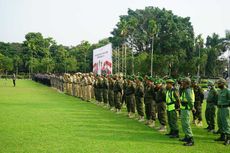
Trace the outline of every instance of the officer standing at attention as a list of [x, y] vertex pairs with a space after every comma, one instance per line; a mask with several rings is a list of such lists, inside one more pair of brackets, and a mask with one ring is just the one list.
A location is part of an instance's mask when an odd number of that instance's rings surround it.
[[162, 83], [163, 81], [159, 79], [155, 83], [156, 86], [155, 87], [156, 99], [155, 97], [156, 101], [157, 111], [159, 121], [161, 125], [158, 129], [161, 133], [162, 132], [166, 131], [166, 101], [165, 103], [166, 96], [166, 92], [165, 87], [163, 87]]
[[200, 127], [203, 125], [202, 122], [202, 105], [204, 98], [204, 92], [202, 88], [198, 85], [196, 80], [194, 78], [192, 81], [192, 86], [195, 96], [195, 100], [194, 107], [196, 110], [197, 111], [193, 112], [193, 124], [194, 124]]
[[176, 109], [179, 109], [175, 107], [177, 106], [176, 105], [180, 104], [179, 96], [179, 92], [178, 91], [173, 85], [174, 84], [174, 80], [170, 79], [169, 78], [166, 82], [167, 86], [166, 87], [167, 91], [166, 92], [166, 100], [167, 110], [168, 122], [170, 131], [167, 135], [171, 138], [179, 138], [178, 118], [177, 115]]
[[193, 134], [192, 131], [190, 123], [190, 111], [193, 110], [191, 111], [195, 112], [194, 104], [195, 98], [194, 92], [192, 88], [190, 87], [191, 83], [191, 82], [190, 78], [187, 77], [182, 80], [182, 89], [183, 87], [181, 94], [180, 101], [181, 99], [181, 107], [180, 105], [181, 113], [181, 122], [183, 131], [185, 135], [186, 136], [182, 139], [179, 140], [181, 141], [185, 141], [184, 146], [193, 146], [194, 144]]
[[217, 104], [218, 108], [218, 125], [220, 125], [219, 129], [221, 134], [221, 137], [218, 139], [221, 141], [225, 141], [224, 143], [225, 145], [229, 145], [230, 143], [230, 92], [226, 87], [226, 80], [225, 80], [222, 78], [217, 81], [218, 85], [218, 86], [220, 90], [218, 93], [218, 100]]
[[208, 127], [206, 129], [210, 132], [214, 132], [215, 128], [215, 123], [216, 111], [216, 107], [218, 98], [218, 94], [213, 82], [211, 81], [209, 81], [208, 84], [209, 91], [208, 96], [206, 101], [207, 103], [206, 105], [205, 116]]
[[143, 103], [144, 91], [144, 87], [142, 83], [143, 79], [143, 78], [139, 76], [136, 80], [136, 87], [135, 94], [136, 108], [139, 116], [138, 120], [140, 121], [138, 122], [143, 122], [144, 120], [144, 116]]

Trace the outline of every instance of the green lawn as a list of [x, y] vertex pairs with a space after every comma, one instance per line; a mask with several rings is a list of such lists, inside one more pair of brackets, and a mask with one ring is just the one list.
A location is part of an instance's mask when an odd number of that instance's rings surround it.
[[[207, 152], [218, 153], [230, 152], [230, 148], [212, 140], [218, 136], [208, 133], [204, 129], [192, 127], [195, 135], [195, 146], [191, 147], [185, 147], [176, 139], [170, 139], [166, 136], [140, 123], [135, 120], [126, 118], [125, 113], [118, 115], [100, 106], [82, 101], [76, 98], [60, 93], [53, 89], [39, 84], [29, 80], [17, 80], [17, 87], [13, 88], [11, 80], [0, 80], [0, 152], [3, 153], [41, 153], [45, 152], [50, 153], [67, 153], [71, 152], [76, 153], [89, 153], [93, 152], [98, 153], [139, 153], [186, 153], [190, 152], [193, 153], [202, 153]], [[183, 136], [181, 131], [181, 137]]]

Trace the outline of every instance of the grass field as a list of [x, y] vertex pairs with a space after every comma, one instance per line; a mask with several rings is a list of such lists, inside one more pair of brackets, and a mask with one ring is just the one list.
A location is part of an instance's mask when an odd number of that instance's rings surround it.
[[[12, 87], [11, 81], [0, 80], [0, 152], [4, 153], [82, 153], [155, 153], [212, 153], [230, 153], [230, 148], [212, 140], [218, 136], [207, 132], [202, 128], [193, 127], [193, 132], [195, 136], [195, 146], [191, 147], [185, 147], [176, 139], [170, 139], [165, 135], [154, 130], [135, 120], [127, 118], [124, 113], [118, 115], [106, 109], [91, 103], [85, 102], [73, 97], [60, 93], [53, 89], [34, 82], [29, 80], [17, 80], [17, 88]], [[182, 131], [180, 134], [183, 137]]]

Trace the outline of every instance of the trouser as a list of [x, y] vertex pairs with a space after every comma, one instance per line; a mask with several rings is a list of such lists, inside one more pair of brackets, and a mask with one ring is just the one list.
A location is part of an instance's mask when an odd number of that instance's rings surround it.
[[108, 89], [103, 89], [103, 101], [106, 105], [108, 102]]
[[103, 101], [103, 89], [98, 89], [97, 93], [98, 91], [98, 101], [101, 102]]
[[95, 95], [94, 88], [91, 84], [91, 98], [95, 98]]
[[210, 130], [214, 130], [215, 128], [215, 122], [216, 112], [216, 108], [215, 104], [211, 103], [207, 103], [205, 112], [205, 116], [208, 127]]
[[168, 124], [170, 129], [171, 134], [172, 133], [176, 131], [179, 131], [178, 127], [178, 123], [177, 120], [178, 122], [177, 114], [176, 110], [171, 110], [173, 111], [167, 111]]
[[199, 101], [195, 101], [194, 106], [196, 110], [197, 111], [193, 112], [193, 120], [199, 119], [197, 120], [202, 121], [202, 103]]
[[122, 96], [120, 92], [114, 92], [114, 100], [115, 108], [117, 109], [121, 109], [121, 106]]
[[89, 101], [91, 100], [91, 92], [92, 88], [91, 90], [92, 86], [91, 85], [87, 85], [86, 88], [86, 100]]
[[76, 83], [73, 83], [72, 86], [72, 95], [75, 96], [76, 96]]
[[186, 138], [190, 138], [193, 137], [192, 128], [191, 130], [190, 121], [190, 110], [184, 109], [182, 109], [181, 112], [181, 119], [182, 129], [184, 133]]
[[145, 99], [147, 98], [144, 99], [145, 103], [145, 112], [147, 120], [154, 120], [155, 122], [156, 118], [155, 103], [152, 99], [147, 99], [149, 98]]
[[135, 113], [135, 98], [134, 94], [130, 94], [132, 95], [126, 95], [126, 101], [127, 111], [130, 112]]
[[108, 99], [110, 107], [114, 107], [114, 92], [112, 90], [108, 90]]
[[220, 124], [221, 128], [219, 126], [220, 132], [221, 133], [222, 133], [226, 135], [230, 136], [230, 107], [225, 107], [227, 108], [218, 108], [218, 127]]
[[158, 118], [161, 125], [165, 126], [166, 124], [166, 103], [164, 102], [159, 102], [161, 103], [156, 103], [157, 109]]
[[143, 116], [144, 116], [143, 103], [143, 98], [141, 97], [136, 96], [135, 98], [136, 104], [136, 109], [138, 113], [138, 115]]
[[94, 92], [96, 101], [99, 101], [98, 94], [98, 89], [94, 87]]

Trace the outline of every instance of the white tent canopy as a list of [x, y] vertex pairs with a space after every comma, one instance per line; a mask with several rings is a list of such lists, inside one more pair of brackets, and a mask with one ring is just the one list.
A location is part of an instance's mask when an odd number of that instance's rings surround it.
[[219, 60], [228, 60], [230, 54], [230, 50], [228, 50], [226, 51], [219, 56], [218, 59]]

